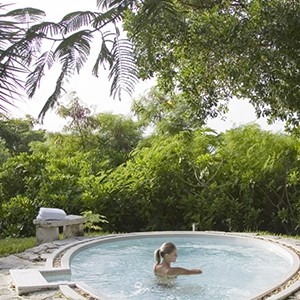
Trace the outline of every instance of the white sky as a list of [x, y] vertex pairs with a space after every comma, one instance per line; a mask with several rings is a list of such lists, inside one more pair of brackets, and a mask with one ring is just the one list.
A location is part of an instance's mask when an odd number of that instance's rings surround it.
[[[91, 75], [91, 65], [83, 69], [79, 76], [74, 76], [66, 88], [68, 92], [75, 91], [78, 97], [88, 106], [93, 106], [96, 112], [104, 112], [121, 113], [125, 115], [130, 115], [131, 98], [125, 94], [121, 101], [109, 97], [111, 83], [108, 81], [107, 72], [103, 71], [97, 79]], [[229, 106], [229, 112], [226, 116], [226, 121], [219, 119], [221, 118], [214, 119], [208, 122], [207, 126], [220, 132], [245, 124], [254, 122], [259, 124], [263, 129], [275, 131], [282, 131], [284, 126], [281, 122], [269, 126], [264, 118], [257, 120], [252, 106], [246, 100], [232, 100]], [[6, 0], [2, 0], [2, 3], [16, 3], [10, 9], [29, 7], [39, 8], [46, 12], [46, 20], [58, 21], [67, 13], [79, 10], [89, 10], [96, 11], [96, 0]], [[22, 117], [28, 114], [36, 118], [41, 110], [44, 104], [53, 91], [57, 74], [52, 77], [50, 72], [42, 81], [41, 87], [37, 92], [33, 99], [22, 102], [15, 102], [17, 108], [12, 111], [13, 117]], [[55, 110], [46, 114], [42, 128], [52, 131], [57, 131], [61, 130], [66, 121], [56, 116]], [[142, 82], [137, 85], [135, 94], [132, 97], [137, 97], [145, 92], [152, 86], [154, 81]]]

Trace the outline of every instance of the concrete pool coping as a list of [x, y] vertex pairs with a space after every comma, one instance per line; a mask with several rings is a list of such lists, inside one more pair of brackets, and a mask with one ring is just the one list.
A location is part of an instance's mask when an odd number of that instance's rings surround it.
[[[16, 291], [18, 295], [39, 291], [46, 289], [60, 289], [65, 296], [74, 299], [86, 299], [87, 294], [90, 299], [99, 299], [104, 300], [103, 296], [97, 293], [83, 282], [58, 281], [49, 283], [46, 279], [47, 276], [57, 276], [70, 274], [70, 262], [73, 256], [79, 251], [92, 245], [100, 242], [115, 241], [119, 239], [127, 239], [141, 237], [180, 235], [201, 235], [228, 238], [244, 239], [253, 244], [264, 246], [268, 245], [273, 247], [273, 251], [282, 251], [282, 255], [288, 256], [292, 261], [292, 267], [287, 275], [274, 286], [268, 287], [265, 292], [255, 295], [250, 300], [266, 299], [275, 300], [286, 299], [300, 289], [300, 281], [299, 276], [300, 262], [298, 254], [300, 250], [300, 241], [284, 239], [276, 237], [245, 233], [232, 233], [205, 231], [159, 231], [155, 232], [141, 232], [122, 234], [113, 234], [77, 241], [61, 247], [53, 252], [48, 258], [44, 267], [36, 270], [29, 270], [11, 269], [10, 274], [13, 279]], [[272, 294], [275, 289], [276, 293]]]

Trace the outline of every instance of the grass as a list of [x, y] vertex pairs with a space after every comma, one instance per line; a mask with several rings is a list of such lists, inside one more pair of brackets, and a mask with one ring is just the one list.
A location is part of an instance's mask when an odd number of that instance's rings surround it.
[[263, 236], [266, 235], [277, 237], [275, 236], [282, 238], [290, 238], [298, 240], [300, 240], [300, 235], [295, 235], [281, 234], [273, 233], [265, 231], [259, 231], [254, 233], [258, 233], [256, 234], [261, 235]]
[[27, 249], [34, 247], [36, 244], [36, 238], [34, 237], [28, 237], [26, 238], [10, 238], [0, 239], [0, 257], [8, 256], [8, 255], [22, 252], [26, 250]]
[[[0, 257], [4, 257], [13, 254], [19, 253], [36, 246], [36, 237], [17, 238], [13, 238], [9, 237], [4, 239], [0, 239]], [[90, 233], [85, 233], [85, 236], [92, 237], [108, 234], [109, 233], [103, 232], [88, 232]], [[63, 239], [62, 234], [60, 234], [60, 239]]]

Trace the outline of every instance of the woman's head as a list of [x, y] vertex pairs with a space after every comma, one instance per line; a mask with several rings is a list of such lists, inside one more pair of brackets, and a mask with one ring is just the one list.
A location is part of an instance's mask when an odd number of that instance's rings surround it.
[[165, 242], [167, 243], [163, 243], [159, 249], [155, 250], [154, 255], [155, 261], [156, 263], [160, 263], [160, 258], [167, 259], [165, 258], [169, 257], [171, 262], [176, 261], [177, 254], [177, 250], [175, 245], [174, 244], [170, 242]]

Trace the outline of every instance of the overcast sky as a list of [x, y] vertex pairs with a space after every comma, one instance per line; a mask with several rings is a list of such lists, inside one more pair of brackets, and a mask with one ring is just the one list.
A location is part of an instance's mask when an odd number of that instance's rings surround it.
[[[108, 81], [107, 72], [103, 71], [97, 79], [91, 75], [91, 64], [83, 70], [79, 76], [74, 76], [66, 88], [68, 92], [75, 91], [80, 99], [88, 106], [93, 106], [96, 112], [104, 112], [121, 113], [126, 115], [130, 114], [131, 98], [125, 94], [121, 101], [112, 99], [109, 95], [111, 83]], [[279, 122], [271, 126], [263, 119], [257, 120], [252, 106], [245, 100], [234, 100], [230, 103], [229, 112], [226, 116], [226, 120], [216, 119], [209, 121], [208, 126], [219, 131], [223, 131], [245, 124], [255, 122], [259, 124], [263, 129], [277, 131], [283, 130], [283, 125]], [[80, 10], [96, 10], [96, 0], [14, 0], [15, 5], [11, 6], [11, 9], [27, 7], [33, 7], [41, 9], [46, 12], [46, 20], [58, 21], [65, 15], [70, 12]], [[52, 75], [50, 73], [43, 79], [41, 87], [32, 100], [16, 103], [17, 108], [12, 111], [14, 117], [21, 117], [27, 114], [37, 117], [46, 100], [54, 90], [54, 84], [58, 74]], [[54, 114], [55, 112], [51, 112], [46, 115], [42, 128], [52, 131], [60, 131], [65, 122]], [[147, 91], [154, 84], [154, 80], [147, 82], [142, 82], [137, 85], [134, 97], [137, 97]], [[11, 1], [5, 0], [1, 3], [11, 3]]]

